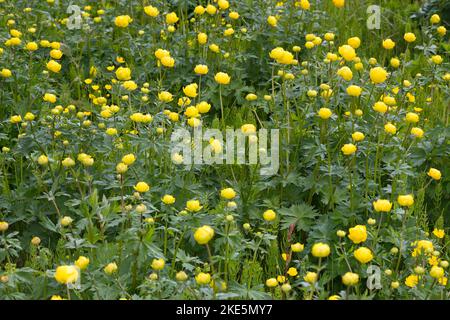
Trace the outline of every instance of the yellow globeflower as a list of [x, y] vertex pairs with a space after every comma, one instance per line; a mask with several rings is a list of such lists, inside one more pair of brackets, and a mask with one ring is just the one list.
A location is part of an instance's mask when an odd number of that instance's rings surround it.
[[404, 36], [404, 40], [409, 43], [414, 42], [416, 39], [416, 37], [414, 33], [412, 33], [408, 32], [410, 33], [405, 33]]
[[445, 231], [442, 229], [435, 228], [433, 231], [433, 233], [436, 237], [440, 239], [444, 238], [445, 234]]
[[231, 79], [229, 75], [228, 74], [223, 72], [220, 72], [216, 74], [214, 78], [216, 82], [222, 85], [227, 85], [229, 84]]
[[302, 252], [304, 249], [304, 245], [298, 242], [296, 243], [291, 245], [291, 248], [292, 252]]
[[159, 10], [157, 8], [150, 5], [149, 6], [145, 6], [144, 9], [145, 14], [151, 17], [157, 17], [159, 14]]
[[356, 226], [349, 229], [349, 233], [348, 237], [353, 243], [358, 244], [367, 240], [367, 231], [366, 226], [362, 225], [356, 225]]
[[174, 204], [176, 200], [174, 196], [167, 194], [165, 194], [162, 199], [162, 202], [167, 205], [169, 205]]
[[383, 40], [382, 44], [384, 49], [390, 50], [394, 48], [395, 46], [395, 42], [388, 38], [389, 39]]
[[56, 271], [54, 276], [57, 281], [62, 284], [69, 284], [74, 283], [78, 280], [79, 274], [78, 270], [75, 266], [71, 265], [64, 265], [56, 268]]
[[390, 211], [392, 207], [392, 203], [388, 200], [384, 199], [379, 199], [374, 202], [373, 201], [373, 206], [376, 212], [388, 212]]
[[47, 69], [55, 73], [59, 73], [62, 67], [59, 63], [53, 60], [51, 60], [46, 64]]
[[278, 22], [276, 17], [271, 15], [271, 17], [270, 15], [267, 19], [268, 24], [272, 26], [272, 27], [276, 27], [277, 26], [277, 22]]
[[386, 132], [390, 134], [395, 134], [397, 129], [396, 130], [396, 126], [391, 123], [386, 123], [384, 127], [385, 131]]
[[122, 157], [122, 162], [127, 165], [132, 165], [136, 160], [136, 156], [135, 158], [134, 154], [128, 154]]
[[134, 189], [140, 193], [144, 193], [148, 191], [149, 191], [150, 187], [149, 186], [146, 182], [138, 182], [134, 187]]
[[206, 244], [213, 238], [215, 233], [213, 228], [207, 225], [204, 225], [196, 230], [194, 234], [194, 239], [195, 239], [197, 243], [201, 245]]
[[311, 284], [315, 283], [317, 280], [318, 276], [316, 272], [307, 272], [305, 276], [303, 278], [305, 281]]
[[369, 262], [373, 259], [373, 255], [370, 249], [369, 249], [365, 247], [361, 247], [354, 251], [354, 256], [360, 263], [365, 264]]
[[318, 114], [320, 118], [325, 120], [330, 118], [332, 114], [332, 111], [328, 108], [321, 108], [318, 112]]
[[380, 67], [375, 67], [370, 70], [370, 78], [373, 83], [378, 84], [383, 83], [387, 78], [387, 72], [384, 68]]
[[345, 0], [332, 0], [333, 3], [335, 7], [340, 8], [344, 7], [345, 3]]
[[342, 277], [342, 281], [344, 285], [348, 286], [352, 286], [356, 285], [359, 281], [359, 275], [355, 273], [350, 272], [346, 272]]
[[433, 278], [438, 279], [442, 278], [443, 277], [445, 273], [443, 268], [438, 266], [433, 266], [430, 271], [430, 274]]
[[405, 121], [409, 123], [415, 123], [419, 122], [420, 119], [418, 114], [412, 112], [408, 112], [405, 117]]
[[399, 195], [397, 199], [397, 202], [401, 205], [399, 206], [411, 207], [414, 203], [414, 196], [411, 194], [407, 194], [409, 195]]
[[270, 209], [268, 210], [267, 210], [263, 213], [263, 217], [265, 221], [273, 221], [275, 220], [277, 215], [276, 215], [275, 211], [274, 211]]
[[8, 230], [9, 226], [9, 224], [8, 223], [4, 221], [0, 221], [0, 232], [4, 232]]
[[196, 200], [190, 200], [186, 202], [186, 210], [190, 211], [191, 212], [197, 212], [201, 210], [202, 208], [201, 204], [200, 206], [200, 201]]
[[221, 197], [225, 199], [230, 200], [236, 197], [236, 192], [231, 188], [224, 188], [226, 189], [222, 189], [220, 193]]
[[116, 73], [115, 73], [118, 80], [125, 81], [130, 80], [131, 78], [131, 71], [129, 68], [123, 67], [119, 67], [116, 71]]
[[198, 64], [200, 65], [196, 65], [195, 69], [194, 67], [194, 72], [199, 75], [205, 75], [207, 74], [209, 70], [208, 71], [208, 66], [206, 65]]
[[117, 27], [124, 28], [128, 27], [129, 23], [131, 23], [133, 19], [128, 15], [120, 15], [122, 16], [117, 16], [115, 19], [115, 24]]
[[435, 180], [440, 180], [441, 178], [441, 173], [438, 169], [432, 168], [430, 168], [427, 174], [429, 176]]
[[205, 273], [201, 272], [199, 274], [195, 276], [196, 283], [200, 285], [206, 285], [210, 283], [211, 281], [211, 275], [209, 273]]
[[356, 85], [350, 85], [346, 90], [347, 94], [350, 96], [358, 97], [360, 96], [362, 92], [362, 88]]
[[357, 131], [352, 134], [352, 139], [357, 142], [364, 140], [365, 136], [362, 132], [359, 132]]
[[111, 262], [113, 263], [109, 263], [106, 267], [105, 265], [104, 272], [109, 275], [110, 275], [116, 272], [117, 272], [118, 268], [117, 264], [115, 262]]
[[86, 269], [90, 262], [89, 258], [88, 258], [84, 256], [79, 256], [79, 258], [75, 261], [75, 265], [81, 270], [82, 270]]
[[158, 259], [153, 259], [151, 264], [151, 268], [156, 271], [164, 269], [165, 263], [164, 259], [160, 258]]
[[197, 97], [198, 93], [197, 94], [198, 85], [195, 83], [187, 85], [183, 89], [183, 91], [186, 96], [190, 98], [194, 98]]
[[178, 22], [179, 19], [176, 13], [175, 12], [171, 12], [171, 13], [166, 14], [166, 23], [170, 25], [170, 24], [174, 24]]
[[430, 18], [430, 23], [433, 24], [438, 24], [441, 20], [440, 16], [437, 14], [433, 14]]
[[347, 61], [351, 61], [356, 57], [356, 53], [354, 48], [349, 45], [342, 45], [344, 46], [340, 46], [338, 50], [339, 54]]
[[322, 258], [327, 257], [330, 253], [331, 251], [329, 245], [324, 243], [319, 242], [314, 244], [311, 250], [313, 256], [315, 257]]
[[360, 48], [361, 41], [359, 37], [352, 37], [347, 40], [348, 46], [349, 44], [352, 48], [357, 49], [359, 46]]
[[419, 280], [419, 276], [415, 274], [410, 274], [405, 280], [405, 285], [411, 288], [415, 287], [418, 283]]
[[344, 155], [350, 155], [354, 154], [357, 150], [357, 148], [354, 144], [350, 143], [348, 144], [344, 144], [344, 145], [341, 149]]

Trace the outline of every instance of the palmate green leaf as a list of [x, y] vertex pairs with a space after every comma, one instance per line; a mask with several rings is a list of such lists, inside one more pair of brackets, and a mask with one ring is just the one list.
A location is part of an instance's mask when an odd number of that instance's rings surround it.
[[297, 205], [293, 205], [289, 208], [283, 208], [279, 210], [281, 217], [281, 229], [288, 229], [291, 224], [295, 224], [298, 230], [309, 231], [315, 220], [319, 215], [318, 211], [311, 206], [305, 203], [302, 203]]

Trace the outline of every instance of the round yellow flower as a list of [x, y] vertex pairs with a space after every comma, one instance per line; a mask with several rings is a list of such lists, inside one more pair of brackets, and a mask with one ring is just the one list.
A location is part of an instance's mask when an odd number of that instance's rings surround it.
[[419, 280], [419, 276], [415, 274], [411, 274], [413, 275], [409, 275], [405, 280], [405, 285], [412, 288], [416, 286], [417, 285]]
[[399, 195], [397, 199], [397, 203], [398, 202], [400, 206], [411, 207], [414, 203], [414, 198], [412, 194], [407, 194], [409, 195]]
[[379, 101], [375, 103], [373, 107], [374, 110], [380, 113], [386, 113], [388, 111], [388, 107], [383, 101]]
[[60, 224], [65, 227], [66, 227], [72, 224], [73, 220], [72, 218], [68, 216], [65, 216], [61, 219]]
[[149, 6], [145, 6], [144, 9], [145, 14], [151, 17], [157, 17], [159, 14], [159, 10], [157, 8], [150, 5]]
[[115, 262], [111, 262], [113, 263], [109, 263], [106, 267], [105, 265], [104, 272], [109, 275], [110, 275], [116, 272], [117, 272], [118, 268], [117, 264]]
[[149, 185], [145, 182], [138, 182], [134, 187], [134, 189], [140, 193], [144, 193], [150, 190], [150, 189]]
[[62, 67], [59, 63], [53, 60], [51, 60], [46, 64], [47, 69], [55, 73], [59, 73]]
[[122, 162], [127, 165], [132, 165], [136, 160], [136, 156], [135, 158], [134, 154], [128, 154], [122, 157]]
[[441, 178], [441, 173], [438, 169], [432, 168], [430, 168], [427, 174], [429, 176], [435, 180], [440, 180]]
[[356, 226], [349, 229], [349, 233], [348, 237], [353, 243], [358, 244], [367, 240], [367, 231], [366, 226], [362, 225], [356, 225]]
[[373, 255], [370, 249], [369, 249], [365, 247], [361, 247], [354, 251], [354, 256], [360, 263], [365, 264], [369, 262], [373, 259]]
[[431, 271], [430, 269], [430, 274], [433, 278], [438, 279], [442, 278], [444, 275], [444, 269], [442, 267], [436, 266], [432, 266]]
[[156, 271], [164, 269], [165, 263], [164, 259], [160, 258], [158, 259], [153, 259], [151, 264], [151, 268]]
[[404, 36], [404, 40], [409, 43], [414, 42], [416, 39], [416, 37], [414, 33], [412, 33], [408, 32], [410, 33], [405, 33]]
[[231, 188], [224, 188], [226, 189], [222, 189], [220, 193], [221, 197], [225, 199], [230, 200], [236, 197], [236, 192]]
[[119, 67], [116, 71], [116, 73], [115, 73], [118, 80], [125, 81], [130, 80], [131, 78], [131, 71], [129, 68], [123, 67]]
[[46, 155], [42, 155], [38, 157], [37, 161], [39, 165], [43, 166], [47, 165], [49, 161], [47, 156]]
[[352, 134], [352, 139], [357, 142], [364, 140], [365, 136], [362, 132], [359, 132], [357, 131]]
[[344, 144], [344, 145], [341, 149], [344, 155], [350, 155], [354, 154], [357, 150], [357, 148], [354, 144], [350, 143], [348, 144]]
[[352, 37], [347, 40], [348, 46], [349, 44], [352, 48], [356, 49], [360, 47], [361, 41], [359, 37]]
[[345, 0], [332, 0], [333, 3], [335, 7], [340, 8], [344, 7], [345, 5]]
[[349, 45], [342, 45], [344, 46], [340, 46], [338, 50], [339, 54], [347, 61], [351, 61], [356, 57], [356, 53], [354, 48]]
[[194, 98], [197, 97], [198, 93], [197, 94], [198, 85], [195, 83], [187, 85], [183, 89], [183, 91], [186, 96], [190, 98]]
[[270, 209], [268, 210], [267, 210], [263, 213], [263, 217], [265, 221], [273, 221], [275, 220], [277, 216], [275, 212], [276, 211], [274, 211]]
[[311, 250], [311, 252], [314, 257], [323, 258], [328, 256], [329, 255], [331, 251], [329, 245], [324, 243], [319, 242], [314, 244]]
[[170, 25], [173, 24], [177, 23], [179, 19], [176, 13], [175, 12], [171, 12], [171, 13], [166, 14], [166, 23]]
[[317, 280], [318, 276], [316, 272], [307, 272], [305, 276], [303, 278], [305, 281], [311, 284], [315, 283]]
[[191, 212], [197, 212], [201, 210], [202, 208], [201, 204], [200, 206], [200, 201], [196, 200], [190, 200], [186, 202], [186, 209]]
[[291, 248], [292, 252], [302, 252], [304, 249], [304, 245], [298, 242], [296, 243], [291, 245]]
[[362, 88], [356, 85], [350, 85], [346, 90], [347, 94], [350, 96], [358, 97], [360, 96], [362, 92]]
[[115, 24], [117, 27], [124, 28], [128, 27], [128, 25], [132, 22], [132, 18], [128, 15], [120, 15], [122, 16], [117, 16], [115, 19]]
[[384, 49], [391, 50], [395, 47], [395, 42], [388, 38], [388, 39], [383, 40], [382, 45]]
[[370, 70], [370, 78], [373, 83], [378, 84], [385, 82], [387, 78], [388, 73], [387, 72], [384, 68], [380, 67], [375, 67]]
[[88, 258], [84, 256], [79, 256], [79, 258], [75, 261], [75, 265], [81, 270], [82, 270], [86, 269], [90, 262], [89, 258]]
[[277, 22], [278, 22], [276, 17], [271, 15], [271, 17], [270, 15], [267, 19], [268, 24], [272, 26], [272, 27], [276, 27], [277, 26]]
[[210, 283], [211, 281], [211, 275], [209, 273], [205, 273], [201, 272], [199, 274], [195, 276], [196, 283], [200, 285], [206, 285]]
[[320, 108], [320, 111], [319, 109], [318, 114], [320, 118], [325, 120], [330, 118], [332, 114], [332, 111], [328, 108]]
[[346, 272], [342, 277], [342, 281], [344, 285], [349, 286], [353, 286], [359, 283], [359, 275], [355, 273], [350, 272]]
[[57, 282], [61, 283], [62, 284], [70, 284], [74, 283], [78, 280], [79, 276], [79, 274], [78, 270], [75, 266], [69, 265], [64, 265], [56, 268], [56, 271], [54, 276]]
[[216, 82], [222, 85], [227, 85], [229, 84], [231, 79], [229, 75], [228, 74], [223, 72], [220, 72], [216, 74], [214, 78]]
[[194, 67], [194, 72], [199, 75], [205, 75], [207, 74], [209, 70], [208, 71], [208, 66], [206, 65], [198, 64], [200, 65], [196, 65], [195, 69]]
[[390, 211], [392, 207], [392, 203], [388, 200], [384, 199], [379, 199], [374, 202], [373, 201], [373, 206], [376, 212], [388, 212]]
[[0, 221], [0, 232], [4, 232], [8, 230], [9, 226], [9, 224], [8, 223], [4, 221]]
[[397, 129], [396, 130], [396, 126], [391, 123], [386, 123], [388, 124], [385, 124], [384, 128], [385, 132], [389, 133], [390, 134], [395, 134]]
[[197, 228], [194, 234], [194, 239], [195, 239], [197, 243], [201, 245], [206, 244], [213, 238], [215, 233], [214, 230], [214, 229], [207, 225], [204, 225], [203, 227]]
[[433, 14], [430, 18], [430, 23], [433, 24], [438, 24], [441, 20], [440, 16], [437, 14]]
[[169, 205], [174, 204], [176, 200], [174, 196], [167, 194], [163, 196], [162, 201], [164, 204]]
[[422, 138], [424, 134], [424, 131], [420, 128], [416, 127], [412, 127], [414, 128], [411, 128], [411, 132], [410, 133], [416, 137], [418, 138]]

